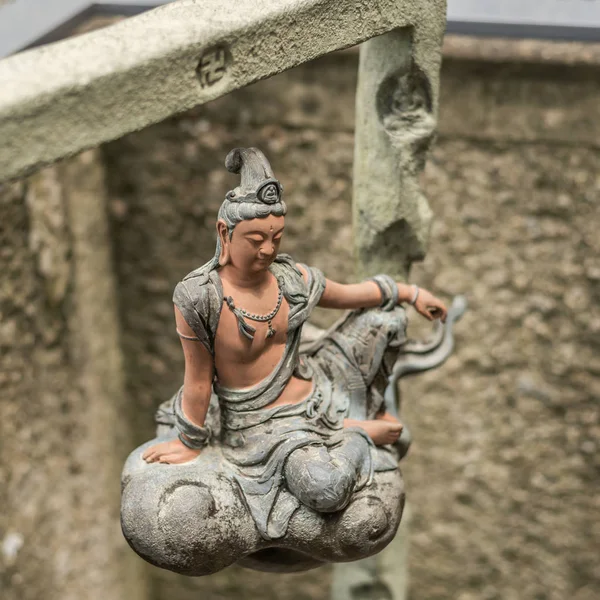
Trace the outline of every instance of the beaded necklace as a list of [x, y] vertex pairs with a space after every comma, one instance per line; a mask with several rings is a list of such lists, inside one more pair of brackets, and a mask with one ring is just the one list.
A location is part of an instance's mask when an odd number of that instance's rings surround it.
[[268, 322], [267, 339], [275, 335], [276, 331], [272, 326], [272, 320], [277, 314], [282, 304], [283, 294], [279, 278], [277, 279], [278, 293], [277, 302], [275, 308], [267, 314], [261, 315], [251, 313], [242, 308], [236, 307], [232, 296], [225, 296], [224, 300], [229, 308], [238, 319], [239, 327], [242, 334], [252, 340], [256, 330], [245, 322], [245, 318], [258, 322]]

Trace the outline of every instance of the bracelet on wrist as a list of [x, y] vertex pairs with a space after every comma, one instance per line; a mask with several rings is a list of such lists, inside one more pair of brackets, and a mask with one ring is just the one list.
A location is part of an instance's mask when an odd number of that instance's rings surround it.
[[200, 442], [195, 442], [186, 437], [183, 433], [179, 432], [178, 435], [178, 439], [188, 448], [196, 450], [204, 447], [208, 444], [209, 438], [207, 437], [204, 441]]
[[410, 305], [414, 306], [417, 300], [419, 295], [420, 289], [417, 285], [413, 284], [412, 286], [414, 290], [412, 298], [409, 302]]
[[369, 281], [373, 281], [379, 288], [381, 295], [381, 300], [380, 307], [387, 311], [393, 310], [392, 309], [399, 304], [399, 292], [398, 285], [394, 279], [388, 275], [382, 274], [378, 274], [368, 279]]
[[200, 449], [207, 445], [210, 441], [212, 434], [210, 426], [200, 426], [193, 423], [187, 418], [183, 411], [182, 403], [183, 395], [183, 388], [181, 388], [175, 398], [173, 407], [175, 416], [175, 427], [178, 432], [178, 438], [185, 446], [191, 449]]

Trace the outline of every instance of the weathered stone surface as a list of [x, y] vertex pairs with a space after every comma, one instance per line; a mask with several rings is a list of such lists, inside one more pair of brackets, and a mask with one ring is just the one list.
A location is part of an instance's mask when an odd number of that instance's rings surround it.
[[443, 18], [444, 0], [254, 0], [180, 0], [100, 30], [12, 56], [0, 62], [1, 97], [0, 102], [0, 180], [22, 175], [44, 164], [131, 132], [332, 51], [351, 46], [400, 27], [414, 28], [417, 51], [425, 62], [439, 57], [438, 41], [432, 41], [432, 30], [437, 31]]
[[202, 578], [187, 578], [165, 570], [154, 570], [153, 589], [156, 599], [196, 600], [203, 597], [212, 600], [225, 600], [255, 598], [270, 600], [319, 600], [328, 598], [328, 584], [331, 574], [331, 567], [327, 566], [301, 573], [278, 574], [253, 571], [237, 566], [233, 566], [211, 576]]
[[277, 124], [293, 129], [306, 129], [355, 132], [355, 97], [350, 91], [357, 86], [359, 47], [353, 47], [323, 57], [313, 62], [302, 65], [273, 77], [237, 90], [234, 103], [228, 96], [214, 100], [185, 114], [190, 118], [197, 114], [202, 121], [226, 123], [232, 128], [241, 127], [262, 127]]
[[[439, 86], [440, 52], [445, 24], [445, 4], [437, 4], [428, 19], [429, 33], [425, 44], [418, 31], [397, 30], [369, 41], [361, 46], [356, 106], [355, 146], [353, 168], [353, 241], [358, 274], [361, 278], [382, 272], [402, 280], [407, 277], [412, 262], [424, 258], [432, 216], [427, 201], [420, 188], [419, 178], [435, 133]], [[340, 567], [335, 579], [334, 596], [337, 600], [350, 600], [360, 594], [369, 597], [384, 594], [394, 600], [404, 600], [407, 592], [406, 569], [407, 548], [401, 547], [405, 536], [400, 536], [394, 545], [378, 556], [356, 565], [359, 581], [344, 577], [349, 568]], [[397, 574], [389, 578], [389, 563], [397, 565]]]
[[406, 504], [404, 510], [402, 520], [394, 540], [379, 554], [369, 558], [351, 563], [336, 564], [333, 572], [331, 586], [331, 600], [391, 600], [404, 600], [409, 597], [409, 575], [408, 571], [411, 527], [411, 512], [410, 505]]
[[[316, 511], [303, 504], [294, 512], [285, 535], [275, 540], [263, 540], [234, 482], [228, 478], [223, 458], [217, 447], [210, 447], [203, 451], [201, 462], [195, 461], [174, 467], [169, 465], [145, 465], [140, 453], [152, 444], [174, 438], [172, 434], [154, 439], [132, 452], [125, 466], [122, 512], [123, 531], [136, 551], [152, 564], [186, 575], [210, 575], [238, 562], [262, 571], [283, 572], [302, 571], [332, 561], [351, 560], [353, 556], [367, 556], [379, 551], [393, 539], [402, 513], [404, 493], [402, 479], [397, 470], [377, 472], [370, 485], [353, 494], [351, 502], [344, 509], [326, 513]], [[318, 452], [314, 451], [314, 464], [318, 464]], [[305, 473], [304, 467], [293, 474]]]
[[120, 534], [118, 477], [128, 438], [118, 340], [113, 282], [110, 264], [103, 196], [103, 171], [95, 153], [87, 153], [67, 164], [41, 172], [30, 180], [0, 189], [0, 253], [3, 275], [0, 290], [0, 482], [0, 587], [3, 600], [68, 600], [78, 598], [144, 598], [144, 588], [140, 575], [140, 561], [132, 556]]
[[444, 60], [453, 59], [488, 61], [494, 63], [540, 64], [569, 65], [576, 68], [585, 65], [599, 66], [600, 62], [600, 42], [583, 42], [552, 40], [507, 38], [479, 37], [473, 37], [465, 35], [446, 35], [443, 47]]
[[405, 385], [406, 415], [416, 441], [406, 466], [407, 490], [415, 510], [411, 551], [412, 597], [418, 600], [439, 597], [506, 599], [543, 598], [550, 600], [594, 598], [600, 590], [597, 560], [598, 461], [596, 447], [600, 427], [597, 412], [600, 330], [598, 252], [598, 151], [561, 147], [493, 145], [452, 140], [439, 143], [425, 177], [436, 218], [427, 262], [412, 272], [412, 277], [443, 296], [461, 291], [468, 295], [470, 307], [460, 330], [456, 353], [441, 371]]
[[[410, 31], [396, 31], [368, 42], [361, 48], [356, 113], [356, 131], [353, 188], [353, 208], [354, 240], [359, 272], [363, 276], [376, 272], [386, 272], [398, 278], [406, 277], [412, 261], [422, 259], [424, 255], [431, 218], [431, 212], [420, 190], [418, 177], [423, 168], [426, 154], [434, 136], [438, 74], [430, 56], [428, 68], [418, 63]], [[442, 28], [440, 27], [438, 41], [441, 45]]]
[[583, 65], [576, 68], [568, 64], [520, 63], [515, 58], [510, 62], [495, 63], [490, 61], [448, 59], [445, 63], [445, 97], [457, 97], [462, 101], [442, 103], [439, 132], [443, 136], [467, 136], [477, 139], [488, 139], [518, 142], [559, 142], [563, 144], [584, 144], [600, 147], [597, 122], [600, 87], [597, 65]]

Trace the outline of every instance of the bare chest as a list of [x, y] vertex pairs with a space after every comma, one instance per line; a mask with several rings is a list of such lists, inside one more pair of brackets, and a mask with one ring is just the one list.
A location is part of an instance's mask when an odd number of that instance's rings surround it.
[[[218, 371], [222, 372], [224, 364], [229, 372], [234, 364], [241, 368], [255, 364], [265, 358], [265, 366], [272, 364], [275, 365], [280, 359], [287, 341], [289, 306], [284, 298], [278, 311], [270, 321], [258, 321], [245, 317], [246, 324], [254, 328], [253, 339], [249, 339], [240, 332], [238, 319], [224, 301], [215, 338], [215, 361]], [[240, 304], [239, 308], [243, 308], [252, 314], [263, 315], [268, 314], [264, 303], [253, 306], [250, 302], [247, 309]], [[268, 335], [270, 329], [274, 330], [274, 334]]]

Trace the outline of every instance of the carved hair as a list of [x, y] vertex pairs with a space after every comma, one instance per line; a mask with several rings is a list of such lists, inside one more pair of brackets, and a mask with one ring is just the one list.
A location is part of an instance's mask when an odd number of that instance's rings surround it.
[[226, 223], [228, 230], [230, 240], [233, 233], [233, 230], [237, 224], [245, 220], [249, 220], [257, 218], [265, 218], [271, 215], [277, 216], [284, 216], [287, 211], [286, 203], [282, 200], [271, 205], [260, 203], [240, 202], [236, 202], [226, 199], [221, 206], [218, 215], [218, 220], [222, 220]]
[[287, 208], [282, 198], [283, 187], [274, 177], [270, 164], [262, 152], [256, 148], [235, 148], [226, 157], [225, 166], [232, 173], [241, 174], [241, 181], [239, 186], [227, 193], [226, 198], [220, 208], [217, 219], [226, 222], [230, 238], [236, 225], [241, 221], [267, 217], [271, 215], [278, 216], [285, 216]]

